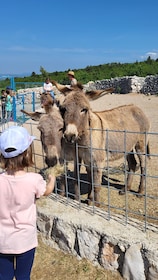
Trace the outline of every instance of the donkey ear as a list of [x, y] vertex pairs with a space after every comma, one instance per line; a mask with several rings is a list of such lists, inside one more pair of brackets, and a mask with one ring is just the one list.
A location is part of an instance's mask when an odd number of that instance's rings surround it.
[[59, 93], [64, 93], [62, 94], [66, 95], [73, 90], [69, 87], [71, 86], [68, 86], [60, 84], [57, 82], [53, 80], [51, 80], [52, 83], [55, 87], [56, 85], [56, 88], [61, 92]]
[[109, 88], [101, 90], [92, 90], [88, 91], [88, 89], [85, 93], [85, 94], [88, 98], [90, 100], [94, 100], [99, 98], [100, 97], [110, 93], [114, 92], [114, 88], [110, 87], [112, 88]]
[[22, 109], [21, 112], [29, 116], [30, 116], [31, 119], [35, 121], [39, 121], [40, 118], [43, 113], [39, 112], [28, 112]]

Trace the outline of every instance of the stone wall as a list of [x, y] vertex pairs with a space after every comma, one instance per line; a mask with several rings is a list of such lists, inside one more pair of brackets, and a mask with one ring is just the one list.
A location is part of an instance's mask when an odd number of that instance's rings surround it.
[[90, 84], [90, 87], [93, 87], [97, 89], [102, 89], [110, 87], [114, 87], [115, 89], [115, 93], [120, 93], [124, 94], [129, 93], [134, 93], [153, 94], [158, 94], [158, 75], [154, 76], [141, 77], [133, 76], [117, 78], [107, 79], [99, 81], [95, 81], [95, 82]]
[[54, 248], [59, 249], [67, 253], [72, 254], [79, 259], [84, 258], [90, 260], [92, 264], [97, 265], [109, 270], [118, 270], [123, 277], [128, 280], [134, 279], [137, 280], [158, 280], [158, 235], [157, 228], [151, 227], [144, 233], [141, 223], [133, 219], [127, 226], [125, 223], [125, 217], [121, 216], [116, 216], [108, 221], [108, 214], [100, 209], [97, 209], [95, 215], [92, 206], [80, 205], [71, 199], [68, 203], [67, 198], [57, 197], [53, 193], [50, 197], [44, 198], [37, 201], [37, 208], [38, 212], [37, 223], [38, 230], [42, 233], [43, 237], [45, 243]]

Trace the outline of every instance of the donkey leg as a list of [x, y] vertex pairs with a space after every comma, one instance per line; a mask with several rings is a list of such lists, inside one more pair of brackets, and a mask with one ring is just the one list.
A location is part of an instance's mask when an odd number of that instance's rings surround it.
[[59, 192], [60, 195], [64, 197], [65, 195], [65, 177], [66, 176], [62, 175], [59, 180], [60, 187]]
[[100, 201], [101, 203], [100, 194], [101, 189], [102, 177], [102, 170], [104, 170], [100, 168], [98, 169], [94, 172], [94, 200], [95, 206], [100, 207]]
[[80, 187], [81, 189], [80, 182], [80, 171], [82, 159], [79, 157], [77, 162], [77, 160], [74, 161], [74, 177], [75, 181], [74, 182], [74, 186], [75, 198], [78, 202], [80, 199]]
[[[133, 153], [130, 154], [128, 154], [126, 160], [127, 158], [128, 168], [127, 183], [127, 190], [130, 191], [131, 189], [132, 184], [133, 180], [133, 172], [134, 174], [137, 168], [137, 162]], [[123, 194], [125, 194], [125, 187], [118, 193], [122, 195]], [[131, 152], [133, 152], [132, 150]]]
[[127, 190], [131, 190], [133, 179], [133, 173], [135, 173], [137, 164], [137, 162], [133, 153], [132, 154], [128, 154], [127, 156], [128, 168], [127, 185]]
[[146, 169], [145, 167], [141, 167], [140, 183], [139, 185], [138, 192], [139, 194], [143, 194], [144, 192], [145, 187], [145, 183]]
[[145, 186], [146, 170], [146, 158], [145, 154], [140, 153], [139, 155], [138, 153], [138, 157], [140, 162], [140, 181], [138, 191], [139, 194], [143, 194], [144, 192]]
[[92, 176], [90, 171], [88, 172], [87, 170], [88, 178], [88, 182], [90, 182], [90, 185], [88, 193], [88, 205], [89, 203], [94, 201], [94, 205], [98, 207], [100, 207], [100, 194], [102, 178], [102, 169], [96, 168], [94, 168], [93, 173], [93, 180], [92, 182], [92, 177], [90, 176]]
[[145, 187], [146, 171], [146, 157], [147, 157], [146, 153], [145, 140], [144, 142], [143, 140], [139, 142], [136, 147], [137, 155], [139, 159], [140, 165], [140, 181], [138, 191], [139, 194], [143, 194], [144, 192]]

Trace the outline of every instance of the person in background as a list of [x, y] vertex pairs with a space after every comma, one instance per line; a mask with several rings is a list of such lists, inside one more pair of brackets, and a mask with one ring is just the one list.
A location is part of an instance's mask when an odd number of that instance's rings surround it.
[[55, 97], [55, 93], [54, 95], [53, 87], [52, 83], [51, 83], [49, 78], [46, 78], [45, 82], [44, 83], [43, 88], [44, 92], [49, 92], [54, 100]]
[[5, 106], [7, 117], [7, 121], [13, 120], [12, 119], [12, 113], [13, 107], [12, 100], [13, 102], [11, 89], [6, 89], [6, 95], [7, 93]]
[[24, 127], [20, 126], [12, 126], [2, 132], [0, 136], [0, 151], [1, 153], [0, 158], [1, 168], [6, 171], [0, 174], [0, 279], [7, 280], [15, 278], [20, 280], [21, 279], [30, 280], [31, 269], [33, 265], [35, 250], [38, 244], [36, 224], [36, 199], [38, 199], [42, 196], [48, 196], [54, 190], [55, 182], [55, 178], [53, 175], [49, 175], [47, 184], [40, 174], [27, 171], [28, 167], [33, 166], [32, 151], [32, 144], [35, 137], [30, 135]]
[[68, 73], [68, 77], [70, 81], [70, 85], [73, 86], [77, 85], [77, 78], [76, 80], [75, 75], [73, 71], [69, 71]]
[[6, 97], [7, 95], [5, 90], [2, 90], [1, 93], [1, 103], [2, 117], [2, 121], [4, 121], [6, 116]]

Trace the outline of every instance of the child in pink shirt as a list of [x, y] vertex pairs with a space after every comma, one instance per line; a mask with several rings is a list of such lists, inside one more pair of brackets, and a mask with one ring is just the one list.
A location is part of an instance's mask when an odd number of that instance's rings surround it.
[[24, 280], [30, 280], [30, 276], [34, 258], [35, 250], [38, 243], [37, 239], [36, 220], [36, 199], [41, 197], [42, 195], [47, 196], [54, 190], [55, 180], [55, 176], [49, 175], [48, 184], [39, 173], [27, 172], [25, 169], [33, 164], [32, 157], [32, 143], [35, 137], [30, 135], [25, 128], [18, 126], [12, 126], [0, 134], [0, 148], [1, 156], [0, 154], [1, 167], [6, 171], [0, 175], [0, 279], [6, 280], [10, 280], [14, 278]]

